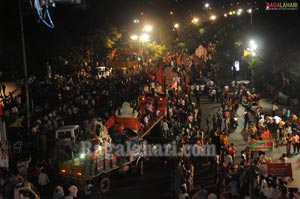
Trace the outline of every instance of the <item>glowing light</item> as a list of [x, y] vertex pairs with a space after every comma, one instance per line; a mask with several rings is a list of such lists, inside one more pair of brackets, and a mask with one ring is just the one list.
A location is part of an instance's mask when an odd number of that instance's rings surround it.
[[87, 154], [81, 153], [80, 155], [80, 159], [84, 159], [86, 155]]
[[138, 38], [138, 36], [136, 35], [132, 35], [130, 38], [133, 40], [137, 40]]
[[140, 36], [141, 41], [147, 42], [150, 41], [150, 36], [147, 34], [145, 33]]
[[212, 21], [216, 20], [216, 16], [214, 15], [213, 14], [210, 18], [210, 20], [214, 20]]
[[153, 31], [152, 30], [152, 26], [150, 25], [145, 25], [144, 30], [144, 31], [149, 32]]
[[249, 46], [252, 51], [258, 50], [257, 49], [257, 45], [254, 40], [250, 40], [249, 42]]
[[195, 17], [196, 18], [193, 18], [191, 22], [195, 24], [199, 22], [199, 18]]

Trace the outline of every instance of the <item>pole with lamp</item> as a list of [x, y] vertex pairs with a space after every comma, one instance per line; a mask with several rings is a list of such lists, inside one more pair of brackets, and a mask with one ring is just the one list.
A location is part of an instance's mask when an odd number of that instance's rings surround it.
[[247, 11], [250, 15], [250, 24], [252, 27], [253, 23], [252, 14], [252, 9], [248, 9]]
[[170, 15], [172, 16], [172, 26], [174, 26], [174, 12], [172, 11], [170, 11]]

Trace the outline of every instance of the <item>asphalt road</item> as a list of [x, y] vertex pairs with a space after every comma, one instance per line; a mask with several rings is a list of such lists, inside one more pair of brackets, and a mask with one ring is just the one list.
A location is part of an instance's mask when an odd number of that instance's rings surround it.
[[142, 177], [134, 174], [128, 174], [113, 176], [111, 178], [111, 190], [102, 198], [107, 199], [118, 199], [122, 198], [141, 199], [139, 198], [147, 199], [151, 199], [155, 198], [166, 199], [170, 198], [169, 196], [169, 192], [171, 181], [170, 172], [168, 168], [163, 165], [161, 159], [154, 159], [146, 163], [145, 168], [145, 173]]

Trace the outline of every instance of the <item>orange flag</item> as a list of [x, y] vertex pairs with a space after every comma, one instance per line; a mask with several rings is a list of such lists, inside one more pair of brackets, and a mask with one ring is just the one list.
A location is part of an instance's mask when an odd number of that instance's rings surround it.
[[180, 65], [181, 63], [181, 59], [183, 52], [181, 52], [177, 59], [177, 65]]
[[163, 85], [163, 68], [162, 64], [161, 64], [158, 69], [156, 73], [156, 78], [158, 82], [162, 85]]
[[117, 49], [117, 48], [115, 49], [113, 49], [111, 53], [112, 53], [112, 57], [113, 59], [116, 53]]

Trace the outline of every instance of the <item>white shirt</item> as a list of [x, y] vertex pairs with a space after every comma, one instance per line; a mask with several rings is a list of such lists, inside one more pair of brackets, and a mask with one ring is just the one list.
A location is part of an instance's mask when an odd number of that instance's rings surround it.
[[44, 186], [46, 186], [49, 182], [50, 181], [47, 175], [48, 174], [42, 173], [40, 173], [38, 177], [38, 184]]
[[224, 162], [226, 163], [227, 166], [230, 162], [230, 164], [233, 164], [233, 160], [232, 156], [228, 154], [228, 156], [227, 154], [224, 158]]

